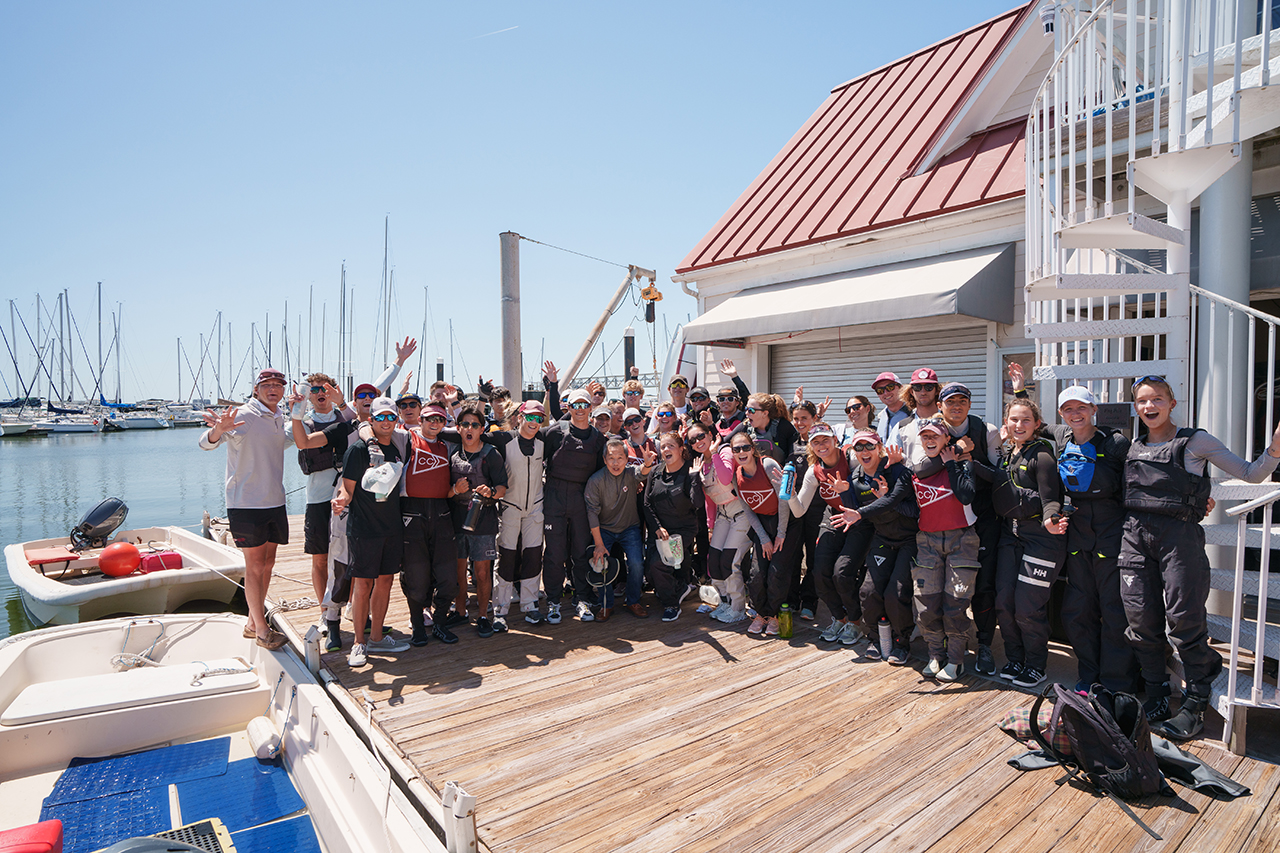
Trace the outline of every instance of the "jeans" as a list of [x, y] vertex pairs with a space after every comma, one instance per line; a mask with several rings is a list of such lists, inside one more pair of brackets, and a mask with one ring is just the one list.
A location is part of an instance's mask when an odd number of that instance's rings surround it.
[[[629, 606], [639, 602], [643, 587], [644, 568], [641, 529], [638, 524], [619, 532], [612, 532], [601, 528], [601, 538], [606, 550], [611, 549], [615, 543], [620, 543], [624, 551], [627, 575], [625, 604]], [[606, 584], [603, 588], [603, 607], [610, 608], [614, 606], [614, 597], [612, 584]]]

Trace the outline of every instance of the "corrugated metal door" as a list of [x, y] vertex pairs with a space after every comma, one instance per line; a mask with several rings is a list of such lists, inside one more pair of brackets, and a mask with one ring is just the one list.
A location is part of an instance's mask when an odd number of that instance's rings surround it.
[[789, 402], [796, 387], [803, 384], [806, 399], [819, 402], [828, 394], [834, 399], [829, 419], [833, 422], [843, 421], [843, 403], [853, 394], [865, 394], [879, 410], [880, 404], [871, 389], [872, 380], [883, 370], [893, 371], [905, 384], [914, 370], [921, 367], [933, 367], [942, 383], [955, 381], [966, 384], [972, 392], [972, 412], [981, 415], [986, 409], [986, 327], [979, 326], [970, 328], [858, 337], [808, 343], [800, 342], [772, 346], [770, 354], [771, 390]]

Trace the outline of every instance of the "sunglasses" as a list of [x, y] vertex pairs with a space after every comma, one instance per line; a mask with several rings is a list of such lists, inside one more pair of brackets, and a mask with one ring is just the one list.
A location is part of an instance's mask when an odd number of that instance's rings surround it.
[[642, 396], [642, 392], [638, 391], [625, 391], [624, 396], [632, 397], [633, 396]]
[[705, 401], [710, 400], [708, 396], [700, 394], [696, 394], [694, 395], [690, 395], [689, 399], [692, 401], [697, 402]]
[[753, 414], [757, 412], [762, 410], [755, 407], [747, 406], [744, 411], [748, 414]]
[[851, 413], [855, 411], [858, 411], [864, 408], [864, 404], [858, 403], [849, 406], [845, 408], [845, 413]]
[[746, 445], [748, 446], [736, 446], [732, 448], [732, 452], [735, 454], [751, 453], [753, 450], [752, 446]]
[[856, 452], [868, 452], [876, 449], [878, 445], [872, 442], [859, 442], [854, 445], [853, 448]]
[[1149, 375], [1138, 378], [1132, 385], [1130, 389], [1136, 391], [1137, 387], [1148, 382], [1155, 382], [1163, 384], [1168, 384], [1165, 377], [1156, 375]]
[[398, 418], [394, 413], [381, 413], [372, 417], [372, 420], [382, 422], [394, 421]]
[[675, 416], [674, 412], [660, 412], [655, 415], [659, 418], [672, 418]]
[[375, 392], [359, 392], [355, 394], [356, 399], [372, 399], [377, 397], [379, 395]]
[[418, 408], [422, 405], [416, 401], [406, 401], [404, 402], [398, 402], [397, 407], [401, 409], [411, 409]]
[[642, 424], [644, 419], [641, 417], [634, 417], [624, 421], [624, 426], [630, 427]]
[[443, 424], [446, 422], [446, 418], [438, 415], [427, 416], [425, 419], [427, 423], [434, 424]]
[[570, 408], [577, 410], [588, 409], [592, 407], [592, 403], [588, 402], [581, 401], [570, 404]]
[[691, 436], [688, 441], [692, 444], [696, 444], [700, 442], [709, 438], [709, 434], [703, 433], [696, 436]]
[[686, 389], [689, 387], [686, 383], [680, 382], [673, 382], [668, 386], [669, 390], [678, 388], [681, 389]]
[[312, 385], [310, 388], [310, 393], [315, 394], [320, 394], [325, 390], [323, 386], [316, 385]]
[[542, 423], [545, 421], [545, 416], [538, 414], [525, 414], [523, 419], [527, 422]]
[[475, 422], [467, 422], [461, 423], [459, 425], [461, 429], [478, 429], [482, 427], [482, 424]]
[[876, 394], [883, 394], [889, 392], [896, 391], [900, 386], [893, 384], [884, 384], [873, 389]]
[[724, 402], [737, 400], [739, 398], [735, 395], [718, 395], [716, 398], [718, 402]]

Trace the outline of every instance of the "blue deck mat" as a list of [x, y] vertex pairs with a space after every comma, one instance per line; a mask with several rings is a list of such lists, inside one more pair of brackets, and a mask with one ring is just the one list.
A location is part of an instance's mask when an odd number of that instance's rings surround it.
[[276, 762], [262, 762], [254, 757], [229, 763], [225, 774], [211, 778], [180, 783], [177, 787], [183, 825], [209, 818], [218, 817], [232, 833], [287, 816], [303, 809], [305, 805], [284, 768]]
[[91, 800], [57, 804], [46, 804], [41, 811], [40, 820], [60, 819], [63, 826], [63, 853], [87, 853], [101, 849], [124, 839], [161, 832], [171, 828], [171, 822], [168, 786], [162, 785], [142, 790], [121, 792]]
[[232, 841], [238, 853], [320, 853], [321, 849], [313, 826], [310, 819], [306, 814], [292, 819], [233, 833]]
[[230, 737], [176, 745], [133, 754], [100, 758], [75, 758], [56, 783], [51, 793], [44, 801], [46, 806], [100, 798], [126, 792], [220, 775], [226, 772], [229, 753]]

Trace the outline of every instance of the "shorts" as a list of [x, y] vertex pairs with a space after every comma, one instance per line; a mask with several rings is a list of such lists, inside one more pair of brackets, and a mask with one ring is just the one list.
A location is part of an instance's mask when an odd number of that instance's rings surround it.
[[285, 506], [272, 508], [227, 509], [229, 530], [237, 547], [242, 549], [255, 548], [268, 543], [287, 544], [289, 540], [289, 524]]
[[374, 579], [383, 576], [394, 575], [401, 571], [404, 544], [403, 537], [399, 535], [385, 537], [363, 538], [348, 535], [348, 546], [349, 552], [348, 573], [351, 578]]
[[333, 513], [332, 505], [328, 502], [306, 505], [304, 519], [304, 554], [323, 555], [329, 553], [330, 533], [330, 523]]
[[457, 557], [460, 561], [464, 559], [477, 560], [493, 560], [497, 558], [496, 535], [471, 534], [461, 533], [457, 535]]

